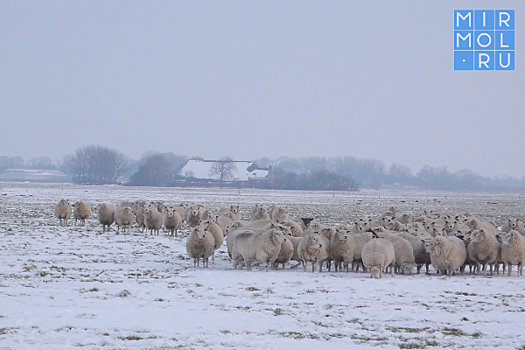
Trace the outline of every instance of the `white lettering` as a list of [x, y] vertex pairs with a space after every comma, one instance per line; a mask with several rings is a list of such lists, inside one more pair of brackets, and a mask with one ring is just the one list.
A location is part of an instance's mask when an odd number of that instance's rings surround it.
[[508, 64], [504, 65], [502, 63], [502, 53], [499, 53], [499, 63], [502, 68], [508, 68], [510, 65], [511, 58], [511, 54], [509, 53], [508, 52], [507, 63]]
[[459, 27], [459, 23], [460, 17], [463, 21], [464, 20], [468, 18], [469, 20], [469, 27], [471, 27], [471, 13], [470, 11], [467, 15], [463, 16], [462, 16], [460, 12], [457, 12], [457, 27]]
[[500, 39], [501, 37], [500, 44], [501, 48], [507, 47], [508, 49], [509, 45], [504, 45], [503, 40], [503, 33], [500, 33]]
[[469, 43], [469, 48], [472, 47], [471, 40], [471, 34], [473, 33], [469, 33], [464, 37], [459, 33], [457, 33], [457, 46], [459, 49], [459, 39], [463, 40], [461, 41], [465, 41], [467, 38]]
[[[491, 39], [490, 35], [486, 34], [488, 33], [483, 33], [478, 36], [477, 41], [478, 45], [482, 47], [486, 47], [490, 45], [491, 43]], [[487, 44], [486, 45], [482, 45], [480, 41], [480, 38], [483, 36], [487, 36], [488, 38], [489, 39]]]
[[[510, 19], [510, 14], [507, 12], [500, 12], [499, 15], [499, 24], [500, 28], [504, 22], [506, 26], [509, 27], [511, 26], [508, 24], [508, 22]], [[506, 19], [504, 20], [502, 19], [502, 15], [505, 15], [506, 17]]]
[[[489, 67], [487, 63], [490, 61], [490, 57], [489, 55], [484, 53], [480, 53], [479, 56], [479, 67], [480, 69], [482, 64], [488, 69]], [[482, 60], [482, 56], [483, 56], [488, 60], [484, 61]]]

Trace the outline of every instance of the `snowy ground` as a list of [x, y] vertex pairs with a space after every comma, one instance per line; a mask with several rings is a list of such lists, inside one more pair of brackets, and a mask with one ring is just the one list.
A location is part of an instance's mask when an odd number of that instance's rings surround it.
[[224, 248], [209, 269], [194, 268], [185, 251], [185, 238], [152, 237], [141, 234], [135, 227], [129, 235], [116, 235], [114, 229], [103, 235], [95, 217], [89, 220], [86, 227], [59, 227], [52, 210], [59, 199], [84, 200], [93, 205], [104, 202], [115, 204], [125, 200], [162, 200], [169, 203], [200, 202], [211, 208], [238, 202], [245, 217], [253, 203], [274, 203], [286, 206], [293, 217], [314, 216], [322, 222], [335, 224], [349, 221], [363, 215], [378, 215], [393, 204], [403, 211], [421, 212], [425, 209], [470, 212], [501, 223], [505, 217], [524, 215], [524, 200], [520, 194], [486, 194], [397, 191], [369, 191], [353, 193], [289, 192], [246, 190], [137, 188], [108, 186], [40, 185], [2, 183], [0, 190], [0, 349], [56, 349], [75, 348], [98, 349], [337, 349], [362, 348], [403, 349], [476, 348], [525, 349], [525, 279], [505, 276], [482, 277], [469, 275], [446, 277], [421, 275], [388, 277], [373, 281], [365, 273], [313, 273], [292, 269], [273, 271], [233, 271]]

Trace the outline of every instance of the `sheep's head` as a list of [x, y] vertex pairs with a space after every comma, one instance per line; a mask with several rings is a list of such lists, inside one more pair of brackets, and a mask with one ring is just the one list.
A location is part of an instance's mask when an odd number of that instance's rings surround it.
[[424, 240], [422, 241], [423, 243], [425, 248], [425, 252], [430, 253], [434, 250], [438, 243], [437, 241], [433, 240]]
[[196, 235], [199, 240], [202, 240], [206, 238], [206, 230], [201, 227], [198, 226], [193, 229], [194, 234]]
[[379, 267], [372, 267], [371, 270], [371, 277], [374, 278], [379, 279], [381, 276], [381, 268]]
[[319, 233], [309, 234], [308, 239], [309, 247], [312, 249], [318, 249], [323, 247], [323, 246]]
[[271, 233], [273, 242], [277, 244], [281, 244], [287, 241], [282, 231], [277, 229], [273, 229]]
[[348, 238], [346, 230], [336, 230], [336, 232], [334, 236], [333, 237], [334, 240], [342, 241], [346, 241]]
[[412, 274], [412, 271], [414, 267], [414, 265], [410, 264], [402, 264], [401, 269], [403, 274], [408, 275]]
[[518, 224], [518, 219], [509, 219], [509, 223], [512, 230], [515, 230]]
[[471, 237], [471, 241], [476, 242], [480, 242], [485, 240], [486, 236], [486, 231], [482, 229], [480, 230], [474, 230]]
[[239, 205], [231, 205], [230, 207], [230, 211], [235, 214], [238, 214], [239, 212]]

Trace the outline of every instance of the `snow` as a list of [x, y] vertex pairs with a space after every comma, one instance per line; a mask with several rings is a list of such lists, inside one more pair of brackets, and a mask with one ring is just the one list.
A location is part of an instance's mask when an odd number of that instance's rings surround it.
[[523, 278], [494, 275], [487, 277], [467, 275], [442, 277], [437, 274], [387, 277], [374, 281], [365, 273], [306, 272], [288, 267], [284, 270], [266, 272], [255, 267], [253, 271], [233, 270], [225, 248], [219, 250], [209, 269], [195, 268], [185, 252], [185, 237], [150, 236], [143, 234], [135, 227], [129, 235], [116, 235], [115, 228], [103, 235], [95, 217], [88, 219], [86, 227], [60, 227], [52, 212], [59, 199], [84, 200], [94, 205], [104, 202], [115, 204], [134, 199], [159, 200], [172, 203], [199, 202], [213, 209], [239, 202], [244, 217], [254, 203], [272, 203], [284, 205], [293, 217], [314, 216], [323, 222], [333, 224], [349, 221], [366, 214], [378, 215], [392, 204], [405, 211], [420, 212], [424, 209], [469, 211], [500, 222], [506, 217], [523, 215], [523, 197], [519, 194], [484, 194], [401, 191], [366, 191], [353, 193], [157, 188], [2, 183], [0, 187], [0, 247], [1, 251], [0, 284], [0, 347], [8, 349], [55, 349], [59, 348], [112, 349], [325, 349], [372, 348], [376, 349], [419, 348], [437, 349], [454, 348], [484, 348], [517, 349], [525, 344], [523, 325], [525, 307]]

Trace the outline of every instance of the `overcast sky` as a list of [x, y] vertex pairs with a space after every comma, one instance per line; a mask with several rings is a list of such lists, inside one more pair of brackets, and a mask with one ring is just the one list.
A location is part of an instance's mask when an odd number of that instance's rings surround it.
[[[387, 166], [394, 162], [409, 165], [415, 174], [422, 165], [447, 165], [451, 171], [468, 168], [482, 175], [525, 176], [525, 63], [524, 1], [305, 1], [4, 1], [0, 2], [0, 155], [29, 157], [46, 155], [56, 160], [84, 145], [97, 144], [114, 148], [134, 158], [150, 150], [214, 159], [229, 155], [238, 160], [286, 156], [350, 156], [384, 160]], [[514, 9], [516, 13], [516, 71], [505, 72], [453, 71], [453, 11], [457, 9]]]

